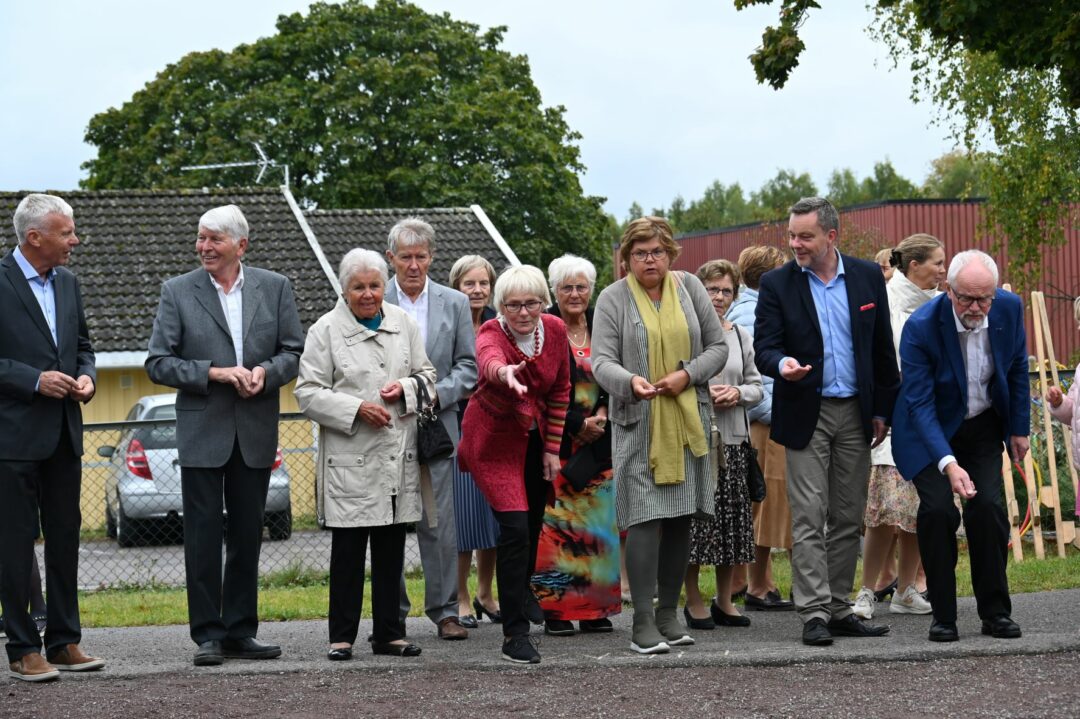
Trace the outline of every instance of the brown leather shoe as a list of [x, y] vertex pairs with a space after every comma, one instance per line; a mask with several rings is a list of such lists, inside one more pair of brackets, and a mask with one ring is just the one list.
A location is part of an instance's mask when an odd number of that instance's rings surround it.
[[457, 616], [451, 616], [443, 619], [438, 622], [438, 637], [445, 640], [462, 640], [468, 638], [468, 632], [461, 624]]
[[49, 658], [49, 662], [59, 670], [76, 672], [97, 670], [105, 666], [105, 660], [84, 654], [78, 644], [70, 644], [56, 652]]
[[59, 675], [57, 668], [48, 663], [39, 652], [32, 652], [9, 664], [11, 676], [22, 681], [33, 682], [43, 682], [57, 679]]

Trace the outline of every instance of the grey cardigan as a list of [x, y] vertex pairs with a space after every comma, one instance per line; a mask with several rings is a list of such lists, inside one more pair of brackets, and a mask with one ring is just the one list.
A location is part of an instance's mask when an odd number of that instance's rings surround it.
[[[642, 324], [637, 314], [629, 309], [634, 301], [625, 277], [604, 289], [598, 297], [595, 310], [592, 344], [592, 368], [596, 380], [609, 394], [609, 418], [616, 424], [624, 427], [639, 421], [642, 413], [640, 402], [633, 394], [630, 380], [636, 375], [644, 376], [651, 381], [659, 380], [647, 376], [647, 357], [642, 357], [637, 340], [637, 328]], [[696, 389], [699, 403], [711, 405], [708, 389], [709, 380], [720, 372], [728, 359], [728, 347], [723, 338], [723, 329], [704, 287], [697, 277], [689, 273], [673, 270], [681, 306], [686, 316], [691, 342], [691, 356], [680, 363], [680, 367], [688, 372]]]

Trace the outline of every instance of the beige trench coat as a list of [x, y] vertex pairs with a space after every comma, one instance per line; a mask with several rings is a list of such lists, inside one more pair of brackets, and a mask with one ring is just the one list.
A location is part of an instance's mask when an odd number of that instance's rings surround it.
[[[425, 352], [423, 340], [415, 323], [399, 308], [384, 302], [382, 324], [375, 333], [359, 324], [343, 300], [309, 329], [294, 393], [302, 412], [320, 426], [316, 470], [318, 519], [323, 526], [338, 528], [377, 526], [420, 521], [422, 509], [420, 471], [416, 449], [417, 384], [409, 375], [418, 374], [425, 381], [429, 395], [433, 397], [436, 372]], [[361, 401], [379, 403], [391, 413], [390, 427], [375, 429], [358, 417]], [[379, 397], [379, 390], [394, 379], [402, 382], [404, 399], [387, 406]]]

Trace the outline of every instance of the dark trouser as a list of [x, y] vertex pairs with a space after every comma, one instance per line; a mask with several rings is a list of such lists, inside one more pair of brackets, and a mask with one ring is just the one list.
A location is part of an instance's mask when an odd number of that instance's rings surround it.
[[403, 567], [406, 531], [404, 523], [378, 527], [333, 528], [330, 568], [329, 609], [329, 638], [331, 643], [354, 643], [357, 637], [363, 604], [365, 573], [365, 558], [369, 537], [371, 546], [373, 642], [386, 643], [404, 638], [398, 615], [399, 595], [399, 583]]
[[[984, 619], [1011, 614], [1011, 608], [1006, 571], [1009, 527], [1001, 499], [1001, 421], [993, 409], [963, 422], [950, 444], [958, 463], [969, 474], [977, 494], [965, 502], [963, 518], [971, 563], [971, 575], [979, 616]], [[960, 520], [948, 478], [938, 472], [936, 465], [929, 465], [913, 479], [921, 499], [917, 519], [917, 536], [935, 621], [956, 622], [956, 576], [957, 548], [956, 533]]]
[[7, 655], [12, 662], [31, 652], [40, 652], [43, 644], [28, 610], [31, 599], [32, 574], [35, 570], [34, 543], [40, 523], [45, 539], [45, 568], [48, 591], [47, 606], [47, 627], [44, 642], [47, 655], [69, 644], [81, 642], [77, 589], [79, 538], [81, 519], [80, 503], [81, 459], [74, 454], [66, 424], [53, 456], [43, 461], [0, 461], [0, 595], [8, 638]]
[[535, 566], [537, 550], [545, 508], [551, 485], [543, 477], [543, 443], [538, 431], [534, 429], [530, 434], [525, 460], [524, 480], [528, 511], [493, 512], [501, 530], [496, 550], [496, 575], [504, 635], [508, 637], [529, 634], [529, 624], [524, 612], [531, 593], [531, 579]]
[[[186, 578], [191, 638], [198, 644], [211, 640], [250, 638], [257, 635], [258, 623], [257, 604], [259, 559], [270, 468], [250, 468], [244, 463], [238, 443], [234, 443], [233, 451], [225, 466], [214, 468], [181, 467]], [[222, 575], [223, 507], [228, 516], [228, 532], [225, 557], [224, 580]]]

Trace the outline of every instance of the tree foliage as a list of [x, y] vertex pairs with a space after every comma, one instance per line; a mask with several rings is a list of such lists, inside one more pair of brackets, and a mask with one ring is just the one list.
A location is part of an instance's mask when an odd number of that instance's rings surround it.
[[928, 198], [966, 199], [971, 198], [984, 198], [987, 194], [987, 175], [992, 158], [984, 153], [971, 153], [955, 150], [931, 161], [931, 170], [922, 187], [922, 194]]
[[791, 205], [802, 198], [818, 195], [818, 189], [808, 173], [797, 174], [794, 170], [781, 169], [774, 178], [769, 180], [756, 192], [751, 193], [751, 200], [765, 216], [772, 218], [786, 216]]
[[578, 135], [566, 125], [563, 107], [543, 107], [526, 58], [500, 49], [505, 27], [486, 30], [443, 14], [430, 14], [403, 0], [380, 0], [372, 6], [349, 0], [340, 4], [315, 3], [307, 12], [279, 16], [276, 34], [230, 51], [192, 52], [166, 68], [122, 106], [96, 115], [90, 122], [85, 139], [97, 148], [97, 157], [86, 164], [85, 188], [161, 188], [248, 185], [254, 176], [250, 168], [181, 173], [180, 166], [252, 159], [251, 141], [259, 141], [269, 157], [289, 166], [291, 188], [304, 202], [328, 208], [459, 206], [480, 203], [523, 261], [542, 265], [568, 249], [603, 260], [609, 256], [607, 219], [600, 209], [603, 199], [583, 195]]
[[899, 199], [911, 199], [919, 197], [921, 193], [915, 184], [898, 173], [889, 159], [874, 164], [873, 174], [859, 181], [850, 168], [834, 170], [829, 179], [827, 196], [836, 206], [845, 207], [870, 202]]

